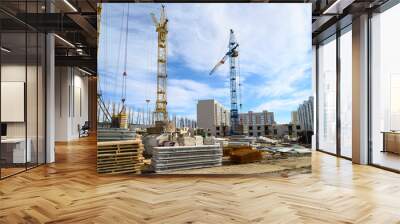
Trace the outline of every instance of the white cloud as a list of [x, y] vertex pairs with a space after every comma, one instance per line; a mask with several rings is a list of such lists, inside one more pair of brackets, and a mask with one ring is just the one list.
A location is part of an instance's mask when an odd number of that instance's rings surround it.
[[257, 106], [252, 109], [254, 111], [261, 111], [266, 110], [275, 112], [286, 111], [297, 110], [298, 105], [302, 103], [303, 103], [303, 101], [309, 99], [307, 98], [311, 95], [311, 91], [307, 90], [296, 93], [295, 95], [294, 95], [288, 98], [279, 98], [272, 100], [269, 101]]

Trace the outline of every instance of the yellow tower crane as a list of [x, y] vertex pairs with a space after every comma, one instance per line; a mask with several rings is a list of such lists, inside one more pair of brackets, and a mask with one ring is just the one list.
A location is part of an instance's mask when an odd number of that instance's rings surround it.
[[168, 20], [166, 17], [164, 4], [161, 9], [160, 20], [158, 21], [154, 13], [151, 13], [151, 16], [155, 26], [156, 26], [156, 31], [158, 34], [158, 40], [157, 77], [157, 93], [156, 106], [154, 116], [155, 121], [159, 121], [168, 122], [167, 103], [167, 38], [168, 30], [167, 26]]

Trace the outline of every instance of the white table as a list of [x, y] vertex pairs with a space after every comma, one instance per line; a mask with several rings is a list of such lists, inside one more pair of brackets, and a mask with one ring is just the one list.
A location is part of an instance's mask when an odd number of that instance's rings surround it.
[[[7, 147], [12, 147], [13, 155], [12, 163], [22, 163], [31, 162], [31, 147], [32, 143], [30, 138], [27, 139], [23, 138], [4, 138], [6, 139], [1, 139], [2, 150], [3, 152], [3, 147], [6, 147], [6, 150], [10, 149]], [[25, 147], [26, 141], [28, 143], [25, 152]]]

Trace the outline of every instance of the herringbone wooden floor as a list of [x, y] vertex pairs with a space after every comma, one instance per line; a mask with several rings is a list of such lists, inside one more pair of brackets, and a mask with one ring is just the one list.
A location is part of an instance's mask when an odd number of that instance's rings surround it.
[[317, 223], [400, 223], [400, 175], [381, 170], [373, 167], [353, 165], [348, 161], [317, 152], [313, 156], [313, 173], [286, 177], [273, 176], [245, 177], [173, 177], [169, 176], [159, 177], [110, 176], [97, 175], [95, 171], [95, 141], [89, 139], [65, 145], [57, 144], [57, 163], [43, 166], [19, 175], [0, 181], [0, 223], [173, 223]]

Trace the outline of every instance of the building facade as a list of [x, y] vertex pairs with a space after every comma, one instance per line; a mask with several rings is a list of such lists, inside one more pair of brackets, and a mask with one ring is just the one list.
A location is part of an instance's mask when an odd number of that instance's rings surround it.
[[252, 111], [246, 112], [248, 113], [240, 113], [239, 115], [240, 123], [243, 127], [243, 132], [246, 133], [250, 133], [250, 131], [249, 127], [257, 126], [261, 127], [262, 126], [275, 124], [274, 116], [274, 112], [264, 111], [256, 113]]
[[300, 130], [300, 125], [292, 124], [274, 124], [270, 125], [266, 124], [267, 125], [263, 125], [257, 124], [259, 125], [252, 125], [248, 126], [248, 130], [246, 134], [249, 136], [255, 137], [264, 136], [276, 138], [283, 138], [284, 136], [297, 137]]
[[291, 114], [291, 122], [289, 123], [294, 124], [298, 124], [299, 122], [298, 115], [298, 111], [292, 111]]
[[314, 118], [313, 116], [314, 112], [313, 103], [314, 105], [314, 100], [312, 96], [310, 96], [309, 99], [300, 104], [297, 111], [298, 119], [301, 129], [305, 131], [312, 131], [314, 126]]
[[215, 100], [211, 99], [206, 100], [199, 100], [197, 104], [197, 127], [203, 129], [207, 135], [220, 136], [224, 136], [229, 133], [230, 119], [230, 111], [221, 104]]

